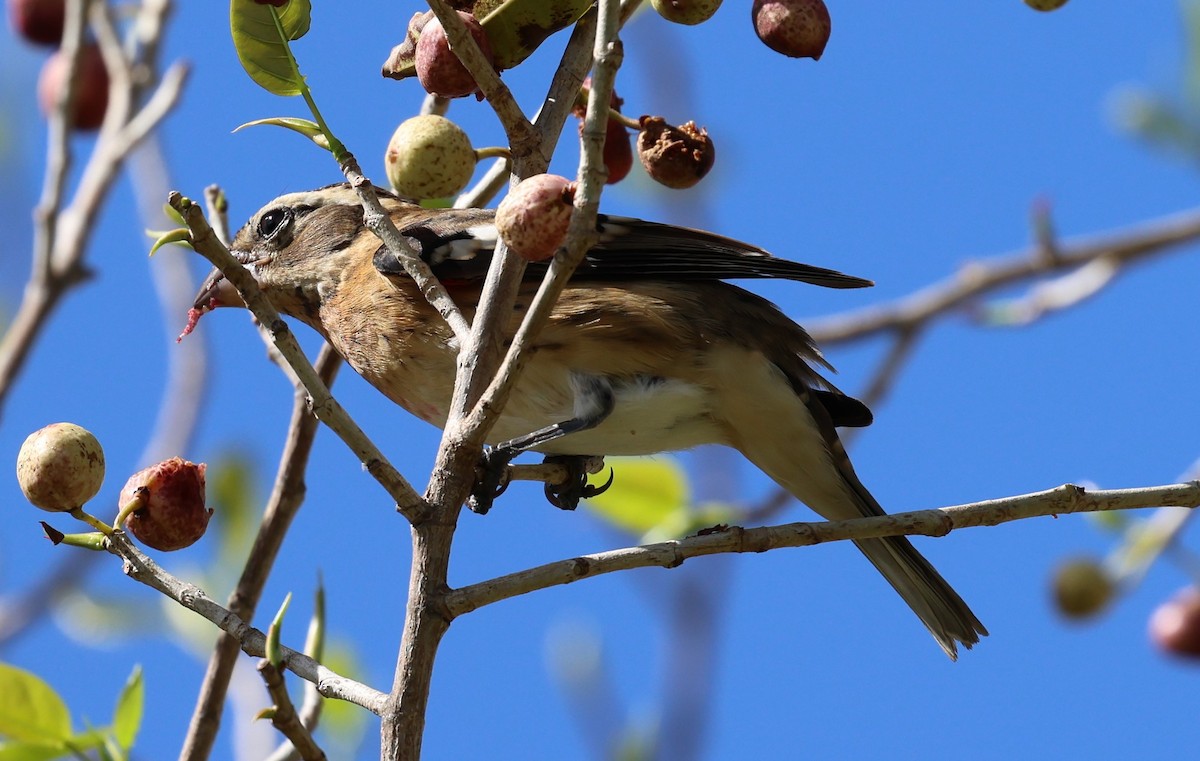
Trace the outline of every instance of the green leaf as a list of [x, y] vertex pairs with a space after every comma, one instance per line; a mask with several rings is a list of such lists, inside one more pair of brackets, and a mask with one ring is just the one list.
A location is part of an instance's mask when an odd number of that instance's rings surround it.
[[4, 663], [0, 663], [0, 734], [17, 741], [38, 744], [60, 743], [72, 737], [70, 714], [63, 700], [52, 687], [32, 673]]
[[113, 593], [74, 590], [61, 596], [54, 602], [53, 613], [55, 621], [67, 635], [77, 642], [93, 647], [105, 647], [160, 631], [161, 619], [154, 601]]
[[137, 664], [134, 668], [118, 698], [112, 722], [112, 733], [119, 746], [126, 752], [132, 748], [138, 732], [143, 715], [144, 695], [144, 684], [141, 666]]
[[286, 596], [268, 630], [265, 646], [265, 657], [272, 665], [277, 666], [282, 662], [281, 637], [281, 630], [283, 621], [291, 600], [290, 591]]
[[182, 215], [173, 207], [168, 204], [164, 204], [162, 210], [165, 216], [170, 220], [181, 226], [186, 226], [186, 223]]
[[289, 42], [303, 36], [309, 29], [311, 10], [310, 0], [289, 0], [280, 8], [253, 0], [230, 0], [230, 21], [233, 40], [239, 59], [249, 76], [263, 88], [276, 95], [291, 96], [300, 94], [304, 88], [304, 81], [298, 70], [291, 52]]
[[329, 141], [317, 123], [311, 120], [294, 117], [272, 117], [252, 121], [240, 125], [232, 131], [236, 132], [247, 127], [264, 125], [277, 126], [297, 132], [311, 139], [317, 146], [327, 150], [331, 150]]
[[682, 520], [686, 523], [690, 497], [684, 472], [677, 462], [668, 458], [643, 459], [607, 458], [606, 462], [614, 468], [614, 481], [611, 487], [602, 494], [587, 500], [585, 504], [609, 523], [624, 531], [639, 536], [645, 535], [661, 525]]
[[325, 590], [322, 576], [318, 574], [317, 586], [314, 595], [314, 608], [304, 646], [304, 653], [315, 660], [322, 661], [325, 642], [326, 618]]
[[14, 743], [7, 743], [0, 745], [0, 761], [46, 761], [68, 755], [70, 751], [63, 744], [49, 745], [34, 743], [18, 742]]
[[163, 232], [146, 230], [148, 236], [157, 236], [149, 252], [149, 256], [153, 256], [159, 248], [166, 245], [173, 244], [181, 244], [191, 249], [191, 235], [189, 230], [185, 228], [179, 228]]

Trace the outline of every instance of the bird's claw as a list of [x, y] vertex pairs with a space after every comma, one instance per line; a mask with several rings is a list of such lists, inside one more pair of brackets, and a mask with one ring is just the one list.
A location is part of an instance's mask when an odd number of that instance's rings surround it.
[[503, 449], [493, 448], [484, 452], [477, 467], [477, 477], [467, 503], [470, 510], [478, 514], [486, 514], [491, 508], [496, 498], [505, 492], [510, 483], [508, 466], [515, 454]]
[[552, 505], [564, 510], [575, 510], [581, 499], [589, 499], [605, 492], [613, 484], [614, 476], [611, 468], [606, 482], [602, 485], [592, 485], [588, 483], [588, 473], [584, 465], [590, 457], [584, 456], [547, 456], [543, 462], [559, 464], [568, 469], [568, 477], [560, 484], [546, 483], [544, 487], [545, 496]]

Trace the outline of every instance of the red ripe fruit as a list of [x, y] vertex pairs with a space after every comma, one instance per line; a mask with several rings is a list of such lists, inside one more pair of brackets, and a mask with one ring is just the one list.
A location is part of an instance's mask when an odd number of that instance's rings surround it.
[[[108, 103], [109, 77], [99, 48], [94, 44], [86, 44], [81, 51], [74, 109], [68, 120], [69, 125], [80, 130], [95, 130], [102, 124]], [[61, 50], [55, 52], [44, 64], [38, 80], [38, 98], [40, 107], [44, 115], [48, 115], [53, 111], [59, 95], [66, 84], [69, 71], [69, 61]]]
[[603, 153], [603, 157], [607, 172], [606, 184], [614, 184], [622, 180], [628, 175], [633, 163], [632, 138], [622, 123], [614, 119], [610, 119], [607, 124], [607, 129]]
[[576, 185], [563, 177], [546, 173], [525, 179], [512, 189], [499, 205], [496, 212], [495, 225], [500, 236], [513, 252], [530, 261], [541, 261], [552, 257], [565, 240], [573, 207]]
[[[434, 17], [422, 29], [416, 45], [415, 64], [419, 81], [427, 92], [445, 98], [463, 97], [474, 93], [479, 89], [475, 79], [452, 50], [441, 22]], [[494, 65], [494, 55], [489, 41], [480, 23], [469, 13], [457, 11], [481, 49], [489, 63]]]
[[65, 13], [65, 0], [8, 0], [8, 15], [12, 29], [23, 38], [35, 44], [58, 46], [61, 42], [63, 33]]
[[823, 0], [755, 0], [752, 7], [752, 15], [757, 35], [768, 47], [789, 57], [820, 59], [831, 34], [831, 18]]
[[1168, 653], [1192, 659], [1200, 658], [1200, 591], [1192, 586], [1180, 591], [1176, 596], [1159, 606], [1152, 615], [1149, 624], [1149, 633], [1152, 640], [1159, 648]]
[[136, 498], [142, 502], [125, 520], [125, 527], [143, 544], [160, 551], [172, 551], [190, 546], [204, 534], [213, 511], [205, 506], [205, 463], [197, 464], [175, 457], [142, 470], [130, 477], [120, 494], [119, 503], [123, 508]]

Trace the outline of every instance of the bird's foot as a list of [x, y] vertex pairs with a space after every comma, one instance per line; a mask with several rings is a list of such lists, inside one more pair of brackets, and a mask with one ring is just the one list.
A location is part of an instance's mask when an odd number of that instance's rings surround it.
[[551, 504], [563, 510], [575, 510], [581, 499], [591, 498], [603, 493], [612, 485], [614, 476], [611, 468], [607, 482], [602, 485], [595, 486], [588, 483], [588, 465], [594, 458], [590, 456], [570, 455], [554, 455], [545, 457], [544, 463], [561, 465], [568, 470], [568, 477], [560, 484], [546, 483], [544, 489], [545, 495]]
[[486, 514], [491, 508], [495, 500], [509, 487], [509, 464], [518, 452], [502, 447], [493, 447], [484, 452], [477, 467], [477, 477], [467, 502], [469, 509], [478, 514]]

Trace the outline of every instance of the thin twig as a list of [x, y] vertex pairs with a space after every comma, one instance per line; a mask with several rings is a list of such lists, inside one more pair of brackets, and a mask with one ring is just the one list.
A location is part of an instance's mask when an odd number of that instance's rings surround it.
[[[89, 273], [82, 262], [101, 207], [129, 153], [161, 122], [177, 102], [184, 84], [186, 69], [178, 65], [172, 67], [143, 107], [131, 116], [132, 106], [155, 78], [147, 74], [143, 81], [127, 76], [131, 63], [120, 63], [110, 83], [109, 103], [103, 127], [70, 204], [63, 208], [66, 178], [71, 162], [68, 133], [64, 116], [73, 89], [69, 84], [51, 116], [46, 181], [35, 215], [34, 268], [21, 302], [0, 343], [0, 409], [45, 323], [67, 292], [85, 280]], [[87, 5], [107, 64], [122, 54], [105, 3], [74, 0], [73, 13], [81, 14]], [[64, 45], [79, 45], [83, 33], [82, 18], [70, 15]], [[141, 72], [154, 71], [154, 60], [144, 57], [135, 64]], [[143, 56], [154, 55], [158, 46], [145, 46]]]
[[[200, 615], [221, 630], [233, 636], [243, 652], [251, 656], [265, 657], [266, 633], [253, 627], [239, 616], [218, 604], [201, 589], [172, 575], [139, 550], [121, 530], [106, 538], [106, 548], [110, 553], [124, 559], [123, 571], [133, 579], [155, 589], [186, 608]], [[346, 701], [378, 714], [387, 696], [366, 685], [336, 673], [300, 652], [287, 647], [282, 647], [282, 665], [301, 678], [316, 684], [324, 697]]]
[[469, 339], [470, 327], [458, 306], [432, 272], [429, 266], [401, 235], [379, 201], [373, 185], [363, 173], [354, 156], [347, 151], [341, 161], [340, 168], [362, 203], [364, 210], [364, 223], [399, 261], [427, 300], [449, 325], [461, 346]]
[[1186, 212], [1140, 224], [1135, 227], [1074, 242], [1060, 243], [1055, 258], [1044, 257], [1040, 246], [965, 266], [954, 276], [890, 303], [876, 305], [811, 323], [809, 332], [817, 343], [825, 346], [857, 340], [905, 326], [916, 326], [957, 309], [986, 293], [1044, 275], [1076, 269], [1095, 260], [1108, 258], [1120, 265], [1128, 265], [1165, 252], [1172, 248], [1200, 239], [1200, 209]]
[[301, 721], [288, 693], [283, 672], [265, 658], [256, 666], [274, 703], [270, 716], [272, 725], [284, 735], [303, 761], [324, 761], [326, 755], [316, 743], [308, 729]]
[[727, 527], [684, 539], [587, 555], [558, 561], [457, 589], [447, 594], [444, 602], [451, 615], [457, 616], [512, 597], [616, 571], [647, 567], [675, 568], [692, 557], [721, 553], [761, 552], [786, 547], [799, 547], [829, 542], [895, 536], [943, 536], [958, 528], [992, 526], [1020, 519], [1083, 512], [1167, 506], [1195, 508], [1200, 505], [1200, 480], [1187, 483], [1133, 489], [1088, 491], [1070, 484], [1041, 492], [950, 507], [831, 522], [800, 522], [761, 528]]
[[[306, 492], [305, 473], [318, 426], [316, 418], [308, 411], [306, 390], [297, 386], [286, 440], [272, 491], [252, 547], [235, 588], [228, 600], [230, 610], [244, 620], [252, 619], [288, 528], [303, 502]], [[239, 642], [227, 633], [218, 637], [210, 657], [180, 758], [196, 760], [209, 758], [219, 728], [228, 686], [239, 651]], [[318, 356], [314, 367], [326, 386], [332, 384], [342, 359], [325, 343]]]

